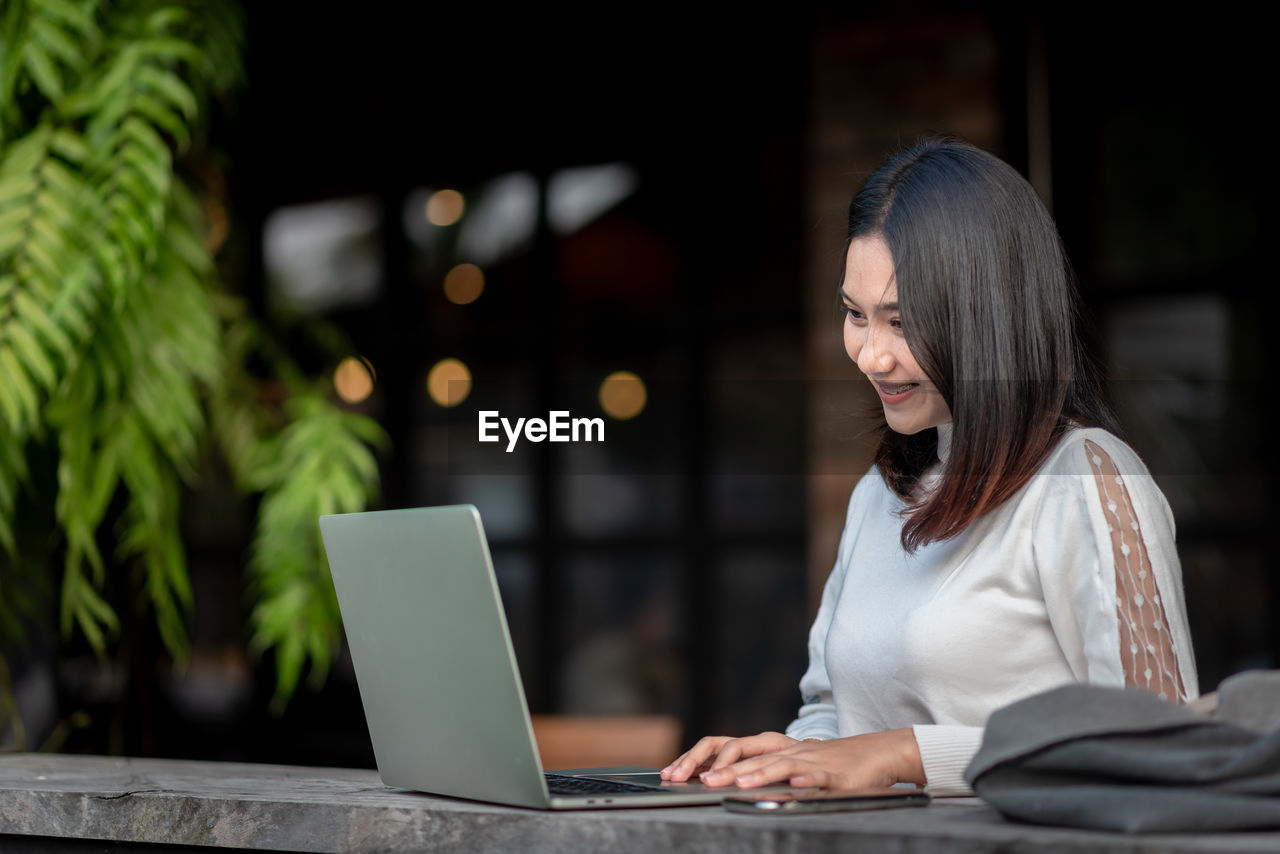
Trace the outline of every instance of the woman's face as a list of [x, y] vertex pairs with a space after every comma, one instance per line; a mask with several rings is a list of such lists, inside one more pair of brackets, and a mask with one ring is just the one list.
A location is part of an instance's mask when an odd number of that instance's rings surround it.
[[901, 434], [911, 434], [952, 421], [951, 414], [942, 396], [924, 374], [908, 347], [902, 329], [893, 261], [887, 244], [879, 235], [853, 239], [848, 252], [841, 298], [846, 317], [843, 328], [844, 344], [849, 356], [872, 383], [882, 402], [888, 427]]

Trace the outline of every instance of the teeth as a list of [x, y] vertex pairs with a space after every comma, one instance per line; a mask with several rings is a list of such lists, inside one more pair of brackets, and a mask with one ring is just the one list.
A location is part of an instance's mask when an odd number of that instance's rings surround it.
[[888, 394], [898, 394], [903, 392], [914, 386], [916, 383], [909, 383], [893, 385], [881, 383], [881, 388]]

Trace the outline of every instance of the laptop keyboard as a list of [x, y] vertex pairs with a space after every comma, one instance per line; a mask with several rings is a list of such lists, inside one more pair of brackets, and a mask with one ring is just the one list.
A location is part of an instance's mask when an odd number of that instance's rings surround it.
[[650, 792], [655, 791], [654, 787], [620, 782], [558, 775], [547, 773], [545, 777], [550, 794], [557, 795], [579, 795], [618, 794], [630, 792]]

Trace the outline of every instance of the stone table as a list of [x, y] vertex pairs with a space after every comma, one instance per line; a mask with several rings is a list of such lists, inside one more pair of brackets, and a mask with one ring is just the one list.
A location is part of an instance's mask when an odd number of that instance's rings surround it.
[[681, 854], [688, 852], [941, 852], [1280, 852], [1280, 833], [1200, 834], [1134, 836], [1010, 824], [977, 799], [945, 799], [925, 808], [785, 817], [732, 815], [717, 807], [634, 809], [553, 813], [448, 799], [384, 787], [374, 771], [224, 763], [32, 754], [0, 755], [0, 852], [179, 850], [196, 846], [248, 850], [340, 852], [492, 851], [496, 852], [593, 851]]

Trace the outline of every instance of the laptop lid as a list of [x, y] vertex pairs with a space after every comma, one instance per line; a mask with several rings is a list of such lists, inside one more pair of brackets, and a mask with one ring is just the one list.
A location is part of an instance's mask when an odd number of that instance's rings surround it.
[[459, 797], [532, 807], [548, 807], [549, 799], [481, 521], [472, 505], [323, 516], [319, 522], [343, 619], [378, 768], [386, 785]]

